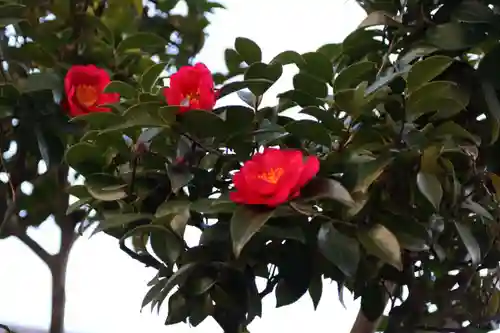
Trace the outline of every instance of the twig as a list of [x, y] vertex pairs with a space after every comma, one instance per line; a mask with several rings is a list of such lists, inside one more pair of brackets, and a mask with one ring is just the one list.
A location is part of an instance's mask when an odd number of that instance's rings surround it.
[[376, 75], [376, 77], [379, 77], [383, 71], [387, 66], [390, 60], [389, 58], [394, 47], [396, 43], [395, 42], [395, 38], [390, 41], [387, 52], [383, 58], [381, 66], [378, 71]]
[[224, 156], [224, 154], [220, 151], [216, 149], [210, 148], [212, 147], [207, 147], [192, 137], [188, 134], [186, 133], [181, 134], [188, 139], [201, 148], [208, 152], [211, 152], [218, 155], [219, 156]]
[[277, 275], [275, 276], [270, 278], [267, 283], [265, 289], [259, 293], [259, 297], [262, 299], [273, 291], [279, 280], [279, 275]]
[[7, 206], [2, 222], [0, 226], [0, 236], [2, 236], [3, 232], [6, 230], [7, 226], [10, 222], [11, 218], [12, 218], [16, 211], [16, 207], [15, 203], [9, 200], [7, 202]]
[[130, 249], [125, 245], [124, 241], [120, 241], [120, 249], [130, 256], [132, 258], [142, 263], [147, 267], [152, 267], [158, 270], [158, 271], [163, 268], [164, 268], [164, 265], [152, 256], [148, 254], [142, 255], [135, 252]]

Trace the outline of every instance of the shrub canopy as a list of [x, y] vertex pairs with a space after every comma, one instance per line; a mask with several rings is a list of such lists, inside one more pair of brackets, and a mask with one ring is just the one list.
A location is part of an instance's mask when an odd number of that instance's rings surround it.
[[[211, 315], [227, 333], [239, 333], [262, 312], [261, 299], [274, 291], [278, 307], [291, 304], [308, 292], [316, 308], [322, 296], [323, 278], [338, 281], [340, 300], [345, 286], [361, 299], [361, 311], [368, 320], [377, 321], [390, 299], [391, 311], [380, 323], [384, 332], [438, 331], [466, 327], [469, 332], [491, 328], [498, 316], [500, 300], [498, 288], [500, 171], [499, 150], [500, 121], [499, 4], [496, 0], [390, 1], [359, 1], [369, 16], [341, 43], [324, 45], [303, 55], [287, 50], [266, 63], [256, 42], [241, 37], [225, 53], [228, 75], [214, 75], [215, 83], [237, 76], [238, 80], [213, 87], [205, 66], [183, 67], [182, 57], [173, 64], [164, 59], [165, 42], [157, 35], [142, 33], [106, 43], [111, 56], [88, 57], [82, 63], [109, 68], [112, 77], [101, 92], [88, 70], [85, 79], [72, 81], [73, 90], [66, 88], [64, 96], [83, 105], [98, 95], [77, 94], [82, 85], [94, 87], [99, 94], [119, 94], [119, 100], [103, 105], [110, 112], [97, 112], [90, 108], [70, 121], [72, 132], [60, 147], [68, 146], [64, 161], [85, 178], [85, 184], [71, 187], [67, 192], [79, 199], [66, 213], [86, 215], [82, 227], [98, 221], [97, 229], [119, 239], [120, 247], [131, 257], [159, 270], [142, 304], [154, 308], [168, 303], [167, 325], [187, 321], [194, 327]], [[298, 66], [300, 72], [293, 77], [293, 89], [279, 94], [277, 106], [261, 106], [262, 95], [277, 81], [286, 65]], [[245, 105], [213, 106], [213, 101], [236, 92]], [[197, 245], [188, 246], [185, 239], [186, 226], [198, 228], [202, 234]], [[265, 290], [258, 290], [255, 282], [258, 277], [268, 281]], [[175, 65], [178, 70], [169, 82], [162, 77]], [[103, 20], [99, 28], [109, 37], [110, 24]], [[53, 65], [46, 65], [39, 76], [53, 72]], [[298, 112], [292, 117], [283, 114], [293, 107]], [[50, 90], [43, 91], [54, 105]], [[114, 68], [107, 63], [115, 61], [122, 65]], [[159, 56], [158, 62], [149, 59], [154, 54]]]

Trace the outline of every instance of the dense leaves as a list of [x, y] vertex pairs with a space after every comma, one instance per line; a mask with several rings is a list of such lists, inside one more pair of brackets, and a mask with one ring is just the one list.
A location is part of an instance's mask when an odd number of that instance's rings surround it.
[[[370, 16], [340, 44], [328, 44], [304, 55], [287, 50], [265, 64], [260, 47], [254, 42], [241, 36], [225, 54], [229, 77], [243, 77], [218, 87], [217, 98], [236, 93], [247, 106], [185, 108], [182, 96], [174, 103], [184, 107], [179, 115], [177, 105], [166, 106], [160, 92], [159, 64], [144, 68], [140, 82], [110, 82], [105, 91], [121, 93], [121, 100], [110, 122], [97, 115], [83, 119], [91, 129], [67, 150], [66, 161], [86, 177], [84, 200], [96, 211], [100, 229], [124, 241], [131, 238], [135, 248], [126, 250], [132, 257], [159, 270], [142, 305], [160, 306], [168, 297], [169, 312], [166, 324], [187, 321], [195, 325], [212, 315], [226, 332], [239, 332], [261, 312], [261, 298], [275, 290], [277, 306], [292, 304], [308, 291], [316, 307], [321, 298], [323, 278], [333, 279], [362, 298], [362, 311], [370, 321], [380, 317], [388, 299], [401, 298], [400, 306], [393, 302], [391, 314], [385, 322], [386, 332], [406, 332], [418, 327], [445, 327], [469, 321], [469, 327], [484, 328], [491, 323], [488, 296], [497, 294], [495, 273], [498, 257], [497, 246], [500, 180], [496, 151], [500, 120], [495, 60], [499, 34], [495, 11], [480, 2], [445, 3], [438, 9], [420, 0], [403, 7], [375, 0], [361, 3]], [[271, 146], [301, 152], [301, 156], [317, 156], [320, 170], [301, 182], [302, 162], [287, 170], [291, 159], [259, 161], [261, 149]], [[262, 96], [280, 78], [284, 66], [292, 64], [299, 69], [292, 82], [294, 89], [278, 94], [279, 102], [275, 107], [260, 106]], [[184, 241], [186, 227], [198, 228], [202, 234], [198, 244], [188, 247]], [[281, 113], [294, 106], [305, 117], [291, 118]], [[267, 278], [267, 287], [260, 293], [255, 286], [255, 277]], [[434, 304], [438, 311], [432, 311], [427, 305]]]
[[[488, 329], [498, 317], [498, 228], [500, 188], [499, 136], [500, 130], [500, 103], [498, 99], [498, 4], [485, 1], [392, 2], [373, 0], [359, 2], [369, 15], [360, 27], [339, 44], [328, 44], [305, 54], [285, 50], [266, 64], [258, 44], [241, 36], [224, 54], [229, 73], [214, 78], [216, 83], [235, 78], [214, 90], [210, 75], [193, 72], [187, 65], [185, 49], [173, 57], [165, 53], [168, 36], [153, 29], [154, 21], [144, 18], [151, 28], [119, 34], [109, 16], [91, 31], [106, 42], [87, 49], [86, 62], [109, 69], [113, 74], [103, 92], [120, 94], [120, 101], [106, 106], [110, 112], [92, 113], [74, 118], [70, 128], [63, 117], [56, 118], [71, 135], [61, 145], [67, 148], [64, 161], [85, 178], [85, 183], [68, 190], [79, 199], [69, 211], [85, 205], [86, 222], [97, 221], [97, 229], [117, 238], [120, 247], [133, 258], [158, 271], [142, 304], [155, 308], [168, 303], [169, 312], [166, 325], [186, 321], [195, 326], [211, 315], [226, 332], [239, 333], [262, 312], [261, 299], [275, 290], [277, 307], [291, 304], [308, 292], [316, 308], [321, 298], [323, 279], [332, 279], [362, 298], [361, 310], [369, 320], [376, 321], [390, 299], [391, 312], [380, 328], [388, 333], [448, 329], [469, 325], [467, 329]], [[31, 81], [4, 85], [1, 102], [8, 106], [19, 100], [19, 141], [33, 136], [24, 108], [43, 96], [51, 101], [43, 111], [59, 116], [61, 112], [48, 87], [40, 84], [38, 76], [30, 75]], [[286, 64], [299, 68], [291, 83], [294, 88], [279, 94], [277, 106], [261, 106], [262, 97], [280, 77]], [[29, 50], [44, 75], [63, 72], [42, 49]], [[190, 15], [183, 19], [170, 15], [165, 19], [180, 31], [183, 23], [203, 29], [207, 22], [195, 24]], [[213, 100], [231, 94], [239, 96], [246, 105], [213, 106]], [[259, 159], [269, 146], [292, 152], [290, 158]], [[34, 149], [36, 156], [57, 161], [57, 146], [47, 145], [48, 149]], [[48, 216], [47, 207], [26, 206], [27, 217]], [[186, 240], [186, 228], [199, 229], [200, 240]], [[162, 69], [173, 70], [176, 77], [165, 86]], [[256, 289], [256, 277], [267, 279], [265, 290]], [[303, 167], [311, 160], [319, 161], [319, 169]], [[14, 22], [23, 22], [22, 14], [12, 10]], [[33, 100], [20, 102], [18, 97], [27, 95]], [[151, 60], [151, 55], [159, 55], [160, 64]], [[188, 40], [192, 32], [179, 31]], [[293, 107], [302, 117], [290, 115]], [[66, 64], [65, 52], [59, 62]]]

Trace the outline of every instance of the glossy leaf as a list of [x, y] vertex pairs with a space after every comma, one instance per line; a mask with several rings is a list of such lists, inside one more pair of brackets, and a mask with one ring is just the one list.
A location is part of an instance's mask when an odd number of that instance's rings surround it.
[[358, 232], [358, 238], [369, 254], [376, 256], [384, 262], [394, 267], [399, 270], [403, 270], [400, 244], [394, 234], [381, 224], [376, 224], [376, 225], [367, 230]]
[[275, 210], [269, 209], [260, 209], [243, 206], [240, 206], [233, 214], [230, 224], [230, 230], [234, 254], [238, 257], [245, 246], [255, 233], [259, 231], [272, 215]]
[[417, 186], [420, 191], [429, 202], [433, 205], [436, 210], [439, 210], [440, 205], [443, 195], [443, 190], [440, 182], [438, 178], [433, 174], [428, 173], [424, 172], [419, 172], [417, 175]]
[[326, 223], [321, 226], [318, 233], [318, 246], [322, 254], [331, 262], [335, 265], [347, 276], [355, 276], [360, 258], [360, 253], [359, 244], [356, 239], [351, 238], [341, 233], [334, 228], [332, 224]]

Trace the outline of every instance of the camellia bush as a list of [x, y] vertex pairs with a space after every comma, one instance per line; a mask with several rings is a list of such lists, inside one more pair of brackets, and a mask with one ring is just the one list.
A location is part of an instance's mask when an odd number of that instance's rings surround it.
[[[500, 129], [499, 74], [500, 36], [499, 3], [495, 0], [413, 0], [403, 1], [359, 0], [368, 16], [342, 43], [324, 45], [303, 55], [288, 50], [266, 62], [258, 45], [247, 38], [237, 38], [233, 48], [225, 50], [228, 75], [213, 75], [205, 65], [165, 59], [166, 43], [124, 33], [110, 43], [111, 54], [85, 57], [62, 66], [39, 65], [40, 73], [55, 72], [65, 79], [59, 99], [45, 97], [64, 128], [70, 128], [59, 145], [40, 143], [36, 146], [67, 148], [61, 168], [71, 167], [86, 179], [84, 185], [49, 190], [51, 207], [59, 207], [55, 215], [63, 229], [68, 224], [82, 231], [95, 222], [95, 231], [110, 234], [130, 257], [158, 270], [142, 303], [149, 308], [168, 306], [167, 325], [184, 321], [195, 327], [211, 315], [226, 333], [245, 333], [249, 324], [262, 314], [262, 298], [274, 292], [277, 306], [286, 306], [309, 294], [315, 308], [320, 301], [324, 279], [337, 281], [340, 301], [345, 287], [361, 299], [361, 309], [351, 332], [484, 332], [495, 327], [499, 318], [500, 294], [498, 289], [500, 170], [498, 155]], [[18, 140], [36, 136], [36, 127], [28, 127], [35, 111], [45, 110], [41, 101], [32, 99], [14, 104], [8, 96], [6, 105], [15, 105], [23, 135]], [[276, 106], [261, 106], [262, 96], [281, 77], [284, 65], [300, 69], [293, 79], [293, 89], [278, 94]], [[242, 104], [218, 106], [217, 101], [230, 94], [239, 94]], [[197, 228], [202, 236], [195, 242], [186, 240], [186, 228]], [[12, 205], [15, 219], [38, 215]], [[97, 51], [91, 48], [63, 43], [64, 49]], [[79, 200], [67, 208], [68, 194]], [[257, 288], [256, 278], [265, 280], [265, 288]], [[42, 158], [50, 150], [39, 148]], [[51, 89], [44, 79], [44, 91]], [[234, 79], [221, 85], [225, 77]]]
[[[73, 180], [64, 156], [66, 147], [77, 142], [86, 131], [69, 121], [70, 117], [93, 111], [105, 111], [109, 109], [93, 105], [119, 102], [118, 94], [100, 95], [110, 78], [132, 83], [156, 62], [167, 62], [172, 66], [188, 65], [204, 44], [205, 30], [209, 23], [207, 14], [222, 6], [216, 2], [202, 0], [194, 1], [158, 0], [154, 1], [118, 0], [59, 0], [45, 1], [23, 0], [0, 0], [0, 144], [2, 151], [0, 162], [1, 179], [0, 188], [0, 238], [15, 237], [30, 248], [48, 266], [52, 280], [52, 310], [50, 333], [62, 333], [64, 324], [65, 286], [66, 267], [70, 251], [86, 216], [85, 212], [69, 210], [69, 194], [67, 190]], [[28, 234], [28, 228], [40, 226], [50, 220], [54, 221], [61, 231], [59, 253], [51, 254]], [[108, 149], [119, 147], [110, 142]], [[177, 10], [178, 5], [184, 5], [184, 11]], [[20, 258], [19, 265], [25, 265]]]
[[[184, 321], [195, 327], [211, 315], [226, 333], [246, 332], [247, 325], [262, 314], [261, 299], [274, 291], [277, 307], [292, 304], [308, 292], [315, 307], [320, 303], [324, 278], [338, 282], [340, 300], [345, 286], [361, 299], [361, 310], [351, 332], [485, 332], [497, 324], [500, 302], [498, 286], [500, 173], [499, 166], [500, 105], [497, 94], [500, 87], [500, 13], [496, 1], [420, 1], [392, 2], [373, 0], [360, 2], [369, 15], [342, 43], [328, 44], [304, 55], [288, 50], [265, 63], [258, 44], [241, 37], [224, 53], [232, 82], [217, 86], [205, 64], [182, 66], [167, 81], [160, 77], [168, 64], [156, 63], [127, 82], [117, 78], [110, 81], [97, 66], [72, 67], [66, 77], [65, 94], [73, 124], [81, 125], [82, 133], [66, 151], [66, 162], [85, 177], [85, 184], [70, 188], [68, 192], [80, 199], [71, 208], [88, 211], [87, 225], [97, 220], [96, 232], [103, 231], [119, 239], [119, 246], [131, 257], [158, 270], [142, 303], [152, 309], [168, 305], [167, 325]], [[262, 96], [278, 80], [287, 64], [300, 69], [293, 79], [293, 89], [279, 94], [277, 106], [261, 107]], [[217, 100], [236, 92], [245, 103], [216, 107]], [[202, 234], [195, 246], [185, 240], [185, 229], [197, 228]], [[262, 290], [256, 286], [257, 277], [267, 282]]]

